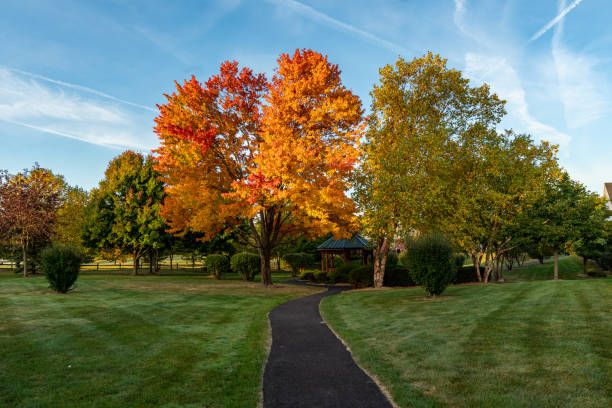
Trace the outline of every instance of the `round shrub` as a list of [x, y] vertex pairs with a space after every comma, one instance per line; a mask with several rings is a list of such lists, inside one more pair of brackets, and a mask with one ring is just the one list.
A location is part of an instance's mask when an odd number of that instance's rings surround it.
[[300, 277], [301, 280], [306, 280], [311, 282], [315, 282], [316, 280], [314, 272], [310, 271], [306, 271], [301, 274]]
[[386, 262], [386, 266], [394, 266], [398, 264], [398, 260], [399, 260], [398, 254], [394, 251], [390, 251], [387, 256]]
[[436, 296], [441, 294], [449, 284], [453, 282], [455, 278], [455, 263], [453, 257], [453, 249], [451, 243], [443, 236], [439, 234], [433, 234], [417, 238], [408, 242], [407, 254], [405, 258], [407, 266], [415, 283], [420, 286], [430, 295]]
[[208, 271], [212, 273], [216, 279], [222, 279], [223, 275], [230, 271], [230, 262], [227, 256], [219, 254], [212, 254], [205, 257], [205, 265]]
[[83, 254], [78, 249], [68, 246], [55, 244], [41, 251], [41, 268], [49, 283], [50, 288], [59, 293], [67, 293], [73, 286], [77, 279], [83, 258]]
[[245, 252], [235, 254], [231, 257], [230, 262], [231, 270], [238, 273], [242, 276], [243, 280], [250, 281], [254, 280], [255, 276], [260, 273], [261, 265], [261, 259], [259, 255], [251, 253]]
[[304, 270], [305, 267], [311, 266], [314, 261], [314, 259], [312, 255], [305, 253], [288, 253], [283, 256], [283, 258], [291, 268], [292, 276], [296, 277], [298, 273]]
[[349, 283], [350, 274], [352, 270], [360, 266], [360, 264], [351, 262], [338, 267], [328, 273], [328, 278], [330, 283]]
[[319, 283], [327, 283], [328, 281], [328, 276], [327, 272], [323, 271], [318, 271], [314, 273], [315, 281]]
[[349, 279], [349, 283], [355, 288], [359, 288], [368, 287], [373, 285], [373, 265], [366, 265], [353, 269], [350, 273]]
[[383, 281], [383, 285], [389, 287], [415, 286], [415, 284], [408, 269], [402, 265], [392, 265], [385, 268], [385, 272]]

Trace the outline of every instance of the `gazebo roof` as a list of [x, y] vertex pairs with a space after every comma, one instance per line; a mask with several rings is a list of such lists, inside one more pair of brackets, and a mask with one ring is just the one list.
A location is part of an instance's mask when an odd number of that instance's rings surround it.
[[363, 249], [369, 246], [369, 241], [363, 237], [359, 234], [355, 234], [351, 239], [346, 239], [336, 240], [332, 237], [327, 240], [317, 247], [318, 250], [335, 249]]

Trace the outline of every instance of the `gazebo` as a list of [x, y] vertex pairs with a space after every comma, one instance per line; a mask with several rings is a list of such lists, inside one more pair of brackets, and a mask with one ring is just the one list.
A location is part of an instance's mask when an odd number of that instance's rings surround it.
[[326, 272], [335, 268], [334, 261], [334, 256], [339, 255], [343, 257], [346, 263], [348, 262], [353, 254], [359, 253], [363, 265], [366, 265], [368, 261], [368, 257], [371, 257], [372, 253], [369, 241], [359, 234], [355, 234], [351, 239], [346, 239], [336, 240], [332, 237], [327, 240], [317, 247], [317, 250], [321, 252], [321, 269]]

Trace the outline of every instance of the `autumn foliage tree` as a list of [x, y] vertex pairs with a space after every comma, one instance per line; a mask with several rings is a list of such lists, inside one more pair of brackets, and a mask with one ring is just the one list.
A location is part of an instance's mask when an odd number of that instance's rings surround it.
[[23, 274], [27, 277], [28, 269], [28, 253], [36, 244], [41, 245], [50, 241], [53, 235], [57, 220], [58, 210], [62, 202], [62, 195], [65, 185], [63, 179], [55, 175], [49, 170], [37, 166], [12, 176], [5, 171], [0, 174], [0, 240], [8, 241], [21, 249], [23, 262]]
[[358, 157], [358, 144], [363, 114], [359, 98], [343, 86], [338, 66], [329, 63], [326, 56], [311, 50], [296, 50], [293, 55], [283, 54], [278, 58], [278, 67], [271, 81], [247, 68], [239, 69], [237, 62], [223, 62], [219, 73], [202, 84], [193, 77], [182, 85], [176, 82], [176, 93], [166, 95], [168, 102], [160, 106], [155, 129], [161, 140], [161, 146], [157, 151], [158, 169], [165, 179], [167, 196], [163, 210], [173, 232], [179, 234], [189, 231], [202, 233], [204, 240], [211, 239], [216, 233], [247, 222], [251, 239], [261, 258], [262, 284], [271, 285], [270, 262], [272, 251], [285, 237], [300, 232], [315, 235], [333, 233], [338, 236], [351, 234], [357, 227], [354, 204], [345, 194], [349, 187], [349, 179]]

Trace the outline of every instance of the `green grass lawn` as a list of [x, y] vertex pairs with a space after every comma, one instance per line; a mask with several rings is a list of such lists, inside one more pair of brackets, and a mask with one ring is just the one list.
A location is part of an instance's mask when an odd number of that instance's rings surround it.
[[268, 325], [266, 314], [276, 305], [292, 298], [315, 292], [313, 288], [288, 286], [266, 289], [257, 283], [246, 283], [235, 280], [216, 281], [203, 277], [181, 277], [177, 276], [143, 277], [84, 275], [77, 282], [76, 290], [66, 295], [58, 295], [49, 291], [43, 277], [23, 278], [9, 272], [2, 272], [0, 279], [0, 406], [37, 407], [41, 406], [142, 407], [162, 406], [225, 407], [255, 407], [259, 401], [263, 366], [267, 357]]
[[599, 279], [460, 286], [449, 287], [442, 298], [435, 300], [423, 300], [424, 292], [420, 288], [357, 291], [325, 298], [321, 307], [324, 317], [349, 345], [357, 361], [383, 382], [401, 407], [421, 407], [442, 406], [465, 407], [608, 407], [612, 405], [612, 278]]
[[[504, 271], [504, 277], [508, 280], [526, 281], [543, 280], [549, 280], [553, 279], [554, 271], [554, 262], [551, 260], [543, 264], [535, 264], [516, 269], [516, 267], [509, 271]], [[559, 279], [572, 280], [577, 279], [577, 275], [584, 273], [582, 258], [575, 256], [568, 256], [559, 258]], [[587, 264], [587, 272], [600, 270], [592, 261]]]

